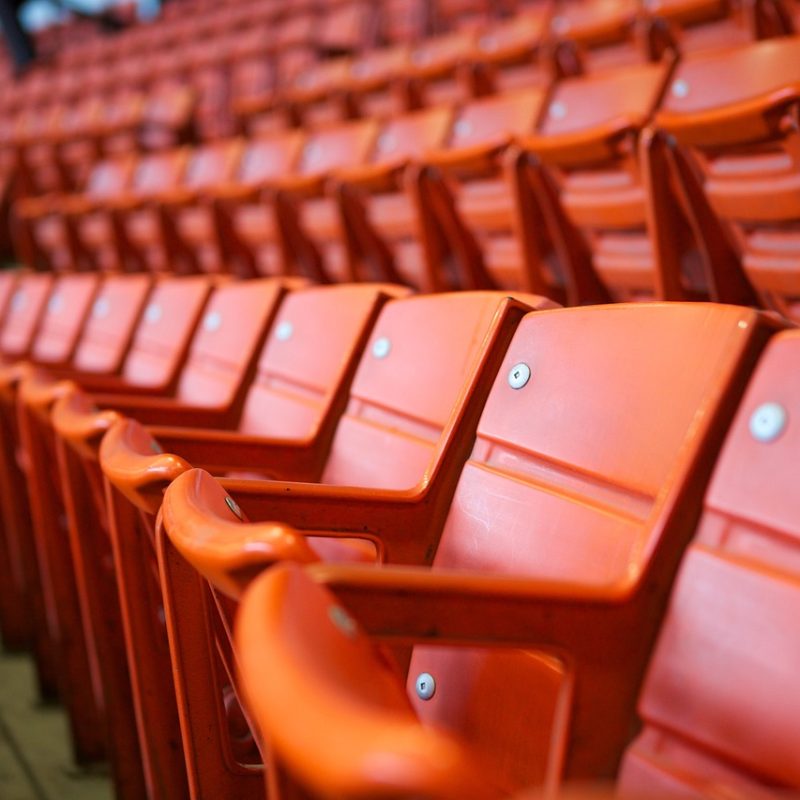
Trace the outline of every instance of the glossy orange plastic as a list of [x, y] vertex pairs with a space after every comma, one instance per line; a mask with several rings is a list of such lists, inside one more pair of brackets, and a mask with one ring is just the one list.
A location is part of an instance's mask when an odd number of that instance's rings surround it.
[[[724, 306], [673, 304], [559, 310], [528, 316], [520, 325], [486, 404], [471, 457], [461, 475], [431, 569], [329, 565], [277, 567], [259, 580], [254, 609], [247, 610], [239, 644], [245, 654], [250, 633], [267, 637], [255, 650], [277, 653], [276, 661], [242, 662], [247, 694], [267, 745], [306, 786], [323, 796], [427, 796], [442, 770], [417, 758], [418, 788], [407, 786], [389, 765], [406, 756], [410, 742], [424, 742], [429, 727], [459, 741], [457, 762], [486, 763], [486, 779], [461, 796], [489, 797], [537, 783], [550, 790], [566, 779], [612, 776], [630, 734], [637, 690], [679, 560], [699, 514], [706, 481], [752, 368], [775, 325], [756, 312]], [[421, 727], [396, 729], [397, 713], [369, 687], [391, 680], [394, 671], [377, 649], [367, 648], [366, 634], [388, 643], [416, 643], [408, 672], [408, 690]], [[284, 684], [323, 701], [296, 708], [292, 720], [283, 725]], [[457, 769], [430, 797], [454, 797], [465, 791]], [[434, 677], [435, 691], [428, 701], [416, 696], [415, 683], [424, 672]], [[380, 719], [385, 732], [365, 755], [360, 734], [368, 724], [378, 731]], [[343, 681], [342, 675], [365, 670], [373, 681]], [[338, 752], [337, 767], [326, 770], [322, 752]], [[344, 750], [349, 730], [361, 751]], [[314, 582], [326, 584], [332, 593], [320, 593]], [[664, 380], [679, 391], [663, 394]], [[361, 508], [362, 528], [371, 512]], [[247, 511], [247, 496], [234, 493]]]
[[793, 36], [688, 58], [677, 67], [656, 122], [657, 136], [665, 140], [704, 252], [706, 268], [720, 273], [719, 281], [741, 286], [741, 294], [796, 321], [800, 318], [800, 287], [794, 250], [797, 245], [800, 204], [797, 199], [798, 149], [797, 114], [800, 107], [800, 37]]
[[[383, 279], [428, 289], [434, 282], [432, 276], [418, 274], [426, 263], [418, 239], [421, 228], [419, 209], [412, 192], [406, 191], [403, 180], [408, 164], [429, 150], [442, 146], [452, 116], [447, 108], [436, 108], [391, 118], [384, 123], [373, 143], [367, 164], [339, 170], [335, 173], [326, 197], [307, 200], [299, 208], [298, 234], [305, 237], [316, 251], [326, 273], [340, 279]], [[402, 265], [414, 265], [405, 270]]]
[[[502, 168], [504, 156], [514, 137], [526, 135], [533, 130], [545, 100], [543, 88], [529, 88], [473, 101], [462, 107], [455, 118], [444, 148], [424, 156], [414, 189], [427, 223], [422, 229], [425, 255], [445, 286], [469, 288], [497, 287], [517, 291], [542, 291], [545, 287], [536, 285], [524, 269], [514, 230], [515, 222], [513, 195]], [[536, 229], [537, 218], [526, 218], [523, 225]]]
[[[464, 293], [397, 300], [388, 304], [378, 320], [350, 392], [348, 409], [340, 420], [322, 477], [323, 482], [362, 485], [361, 490], [302, 483], [235, 482], [256, 492], [277, 489], [333, 496], [356, 512], [351, 493], [373, 500], [388, 494], [406, 497], [408, 508], [439, 508], [451, 487], [449, 476], [468, 446], [469, 429], [491, 370], [525, 304], [490, 293]], [[230, 734], [219, 724], [220, 702], [227, 684], [232, 683], [226, 636], [217, 628], [215, 607], [196, 604], [205, 591], [194, 570], [182, 557], [199, 551], [190, 547], [191, 529], [185, 526], [186, 501], [208, 511], [207, 497], [216, 497], [215, 511], [223, 501], [218, 486], [216, 495], [204, 493], [196, 478], [206, 473], [192, 471], [175, 483], [172, 504], [163, 510], [174, 544], [159, 538], [162, 585], [190, 783], [198, 793], [206, 785], [218, 790], [261, 794], [261, 778], [256, 774], [244, 786], [241, 765], [243, 756], [230, 755]], [[320, 552], [329, 557], [361, 560], [376, 557], [368, 542], [342, 541], [341, 547], [320, 545]], [[216, 665], [200, 659], [198, 648], [217, 638], [223, 659]], [[216, 556], [218, 536], [197, 546]], [[111, 456], [113, 430], [104, 442], [100, 457]], [[402, 487], [415, 482], [417, 486], [404, 492], [379, 487]], [[416, 542], [416, 558], [422, 558], [426, 543]], [[191, 498], [199, 488], [199, 500], [181, 500], [186, 491]], [[114, 481], [123, 493], [130, 483]], [[540, 298], [521, 298], [542, 305]], [[403, 514], [405, 522], [411, 524], [410, 514]], [[412, 383], [406, 380], [409, 373], [416, 376]], [[449, 415], [454, 402], [458, 410]]]
[[707, 496], [697, 534], [683, 561], [648, 672], [638, 709], [645, 727], [625, 754], [617, 790], [620, 796], [766, 796], [777, 790], [791, 796], [800, 790], [800, 771], [797, 764], [798, 732], [795, 724], [797, 703], [790, 667], [800, 651], [795, 615], [800, 596], [797, 554], [800, 508], [791, 476], [799, 432], [796, 413], [800, 403], [797, 369], [800, 364], [800, 335], [794, 331], [775, 336], [760, 362], [720, 456]]
[[[692, 271], [691, 254], [679, 249], [686, 238], [686, 226], [662, 175], [648, 173], [648, 165], [641, 164], [639, 134], [659, 102], [671, 69], [668, 64], [635, 65], [559, 81], [545, 110], [536, 136], [521, 138], [522, 155], [513, 172], [520, 233], [528, 269], [537, 282], [571, 304], [639, 299], [692, 299], [709, 295], [702, 275]], [[537, 209], [548, 231], [556, 259], [536, 227], [528, 224], [527, 209]], [[673, 259], [663, 258], [657, 244], [672, 248]], [[666, 194], [666, 200], [656, 205], [650, 190]]]

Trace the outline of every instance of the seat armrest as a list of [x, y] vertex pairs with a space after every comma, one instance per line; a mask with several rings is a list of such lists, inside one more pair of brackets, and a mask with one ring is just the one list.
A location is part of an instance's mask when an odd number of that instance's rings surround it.
[[638, 131], [644, 125], [644, 120], [636, 120], [626, 117], [620, 117], [590, 129], [561, 134], [528, 136], [520, 139], [518, 143], [522, 149], [536, 156], [544, 163], [567, 167], [603, 162], [618, 157], [620, 144], [625, 138]]
[[112, 408], [139, 421], [143, 424], [177, 426], [223, 428], [232, 424], [232, 410], [227, 407], [215, 408], [199, 407], [168, 397], [163, 398], [120, 394], [94, 395], [97, 406]]
[[397, 797], [434, 797], [450, 800], [484, 800], [506, 795], [494, 785], [495, 775], [467, 745], [441, 728], [421, 724], [410, 705], [400, 673], [328, 592], [311, 582], [298, 566], [280, 565], [253, 583], [240, 607], [235, 630], [237, 659], [248, 707], [262, 734], [281, 761], [306, 787], [330, 797], [376, 797], [385, 795], [388, 779]]
[[309, 481], [317, 480], [321, 471], [324, 454], [320, 452], [313, 441], [296, 442], [251, 435], [232, 430], [151, 426], [147, 429], [166, 451], [178, 454], [197, 467], [201, 467], [215, 474], [236, 470], [243, 470], [263, 472], [265, 478], [276, 476], [284, 480]]
[[164, 490], [177, 477], [191, 468], [187, 462], [172, 454], [163, 453], [158, 445], [135, 420], [120, 417], [112, 424], [102, 440], [99, 450], [100, 465], [107, 480], [138, 508], [154, 516], [160, 507]]
[[663, 111], [657, 114], [654, 123], [656, 129], [672, 135], [682, 144], [705, 146], [721, 146], [776, 137], [782, 134], [781, 126], [784, 115], [794, 105], [800, 104], [800, 86], [788, 86], [779, 90], [744, 101], [714, 108], [690, 113]]
[[280, 521], [309, 535], [370, 538], [377, 546], [379, 559], [405, 563], [423, 563], [431, 557], [443, 522], [443, 513], [434, 500], [435, 495], [420, 487], [404, 491], [277, 481], [241, 480], [222, 477], [220, 484], [240, 504], [248, 518], [255, 521]]
[[593, 587], [580, 584], [474, 572], [437, 570], [431, 568], [385, 565], [378, 569], [352, 565], [320, 563], [309, 567], [308, 576], [334, 593], [373, 636], [416, 642], [438, 639], [457, 642], [488, 643], [507, 642], [526, 646], [549, 647], [574, 651], [591, 651], [596, 642], [586, 642], [586, 630], [608, 630], [601, 625], [602, 618], [614, 614], [632, 595], [633, 585]]
[[305, 197], [317, 196], [323, 194], [326, 177], [325, 174], [316, 173], [308, 175], [290, 174], [271, 181], [270, 186], [276, 190], [287, 194]]
[[98, 409], [89, 395], [82, 391], [76, 384], [71, 389], [63, 394], [54, 404], [51, 414], [52, 425], [57, 435], [85, 458], [97, 458], [100, 442], [107, 431], [120, 417], [116, 411]]
[[422, 161], [426, 165], [448, 170], [483, 170], [496, 165], [498, 158], [509, 145], [511, 141], [510, 137], [503, 137], [498, 140], [460, 148], [435, 150], [426, 153]]
[[332, 177], [336, 182], [372, 191], [378, 191], [389, 190], [395, 187], [398, 183], [399, 178], [408, 163], [408, 159], [398, 159], [393, 161], [380, 164], [371, 164], [339, 170], [333, 173]]
[[164, 530], [177, 551], [216, 588], [238, 599], [253, 577], [272, 564], [284, 561], [310, 563], [319, 559], [302, 534], [282, 524], [268, 522], [247, 524], [242, 511], [214, 478], [205, 470], [193, 469], [177, 477], [166, 490], [161, 510]]

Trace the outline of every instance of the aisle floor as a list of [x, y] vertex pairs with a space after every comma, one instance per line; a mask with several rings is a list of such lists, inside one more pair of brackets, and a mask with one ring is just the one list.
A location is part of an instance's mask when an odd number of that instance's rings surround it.
[[36, 696], [32, 661], [28, 655], [10, 654], [0, 650], [0, 800], [112, 800], [113, 794], [108, 774], [100, 769], [88, 771], [77, 768], [71, 757], [66, 717], [61, 706], [41, 704]]

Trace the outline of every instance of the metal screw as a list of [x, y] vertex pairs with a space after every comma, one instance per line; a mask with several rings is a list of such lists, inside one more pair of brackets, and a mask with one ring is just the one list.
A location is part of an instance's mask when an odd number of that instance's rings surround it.
[[680, 98], [685, 98], [689, 93], [689, 85], [685, 79], [677, 79], [672, 83], [671, 91], [674, 96]]
[[105, 298], [100, 298], [93, 304], [93, 315], [98, 318], [103, 318], [109, 315], [110, 309], [110, 302]]
[[521, 362], [514, 365], [509, 372], [508, 377], [508, 382], [512, 389], [520, 389], [527, 384], [531, 376], [531, 371], [528, 365], [522, 362]]
[[354, 619], [340, 606], [333, 605], [329, 609], [329, 617], [334, 625], [345, 635], [352, 639], [357, 633], [357, 625]]
[[749, 419], [749, 429], [752, 436], [759, 442], [768, 443], [778, 438], [785, 429], [788, 416], [785, 408], [777, 402], [767, 402], [757, 407]]
[[209, 332], [215, 332], [221, 327], [222, 321], [222, 314], [218, 311], [213, 311], [206, 314], [203, 323], [204, 329]]
[[156, 303], [149, 303], [145, 312], [145, 319], [147, 323], [154, 324], [160, 320], [163, 313], [161, 307]]
[[225, 496], [225, 502], [228, 507], [231, 511], [238, 519], [243, 520], [243, 514], [238, 504], [229, 496]]
[[387, 357], [391, 350], [391, 341], [386, 337], [382, 337], [374, 341], [372, 348], [372, 353], [375, 358], [380, 359]]
[[417, 678], [415, 684], [415, 689], [418, 697], [422, 700], [426, 701], [431, 699], [435, 693], [436, 689], [436, 684], [435, 680], [431, 674], [423, 671]]
[[283, 342], [289, 340], [293, 334], [293, 324], [288, 321], [283, 321], [276, 327], [276, 339]]

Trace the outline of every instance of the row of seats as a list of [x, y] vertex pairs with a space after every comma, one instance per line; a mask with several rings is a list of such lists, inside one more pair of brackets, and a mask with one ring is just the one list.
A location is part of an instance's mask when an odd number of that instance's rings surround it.
[[761, 306], [797, 320], [799, 295], [796, 255], [800, 209], [796, 203], [800, 38], [786, 37], [683, 57], [679, 62], [634, 65], [559, 80], [550, 88], [518, 90], [467, 102], [452, 110], [444, 105], [388, 118], [352, 121], [305, 133], [296, 131], [98, 163], [83, 192], [26, 199], [16, 204], [18, 249], [24, 262], [59, 270], [137, 270], [308, 276], [318, 281], [389, 280], [424, 290], [501, 288], [537, 292], [565, 304], [651, 299], [688, 300], [703, 299]]
[[[564, 309], [539, 296], [486, 291], [416, 295], [391, 284], [310, 285], [283, 279], [3, 274], [0, 412], [2, 538], [0, 622], [4, 643], [34, 648], [41, 690], [67, 704], [78, 760], [110, 759], [119, 798], [405, 797], [509, 797], [533, 786], [553, 795], [573, 782], [620, 777], [620, 790], [631, 796], [765, 796], [800, 790], [793, 666], [800, 649], [795, 631], [797, 502], [791, 489], [800, 337], [775, 316], [737, 306], [703, 303], [623, 304]], [[41, 284], [44, 312], [25, 343], [12, 335], [31, 308], [14, 292]]]
[[207, 141], [242, 130], [255, 133], [291, 126], [315, 126], [354, 116], [384, 116], [425, 105], [460, 101], [500, 90], [546, 85], [552, 76], [662, 59], [666, 53], [690, 53], [794, 31], [790, 10], [772, 5], [782, 0], [761, 0], [752, 5], [716, 3], [663, 3], [642, 9], [635, 0], [587, 0], [577, 3], [542, 3], [482, 27], [465, 27], [411, 44], [369, 49], [367, 43], [396, 37], [378, 35], [382, 15], [392, 15], [392, 3], [373, 5], [356, 0], [320, 7], [266, 5], [260, 0], [245, 2], [152, 26], [140, 26], [109, 41], [100, 39], [80, 63], [62, 56], [54, 75], [49, 67], [33, 71], [4, 94], [0, 147], [5, 152], [6, 172], [16, 168], [26, 193], [77, 187], [99, 155], [166, 147], [196, 136]]

